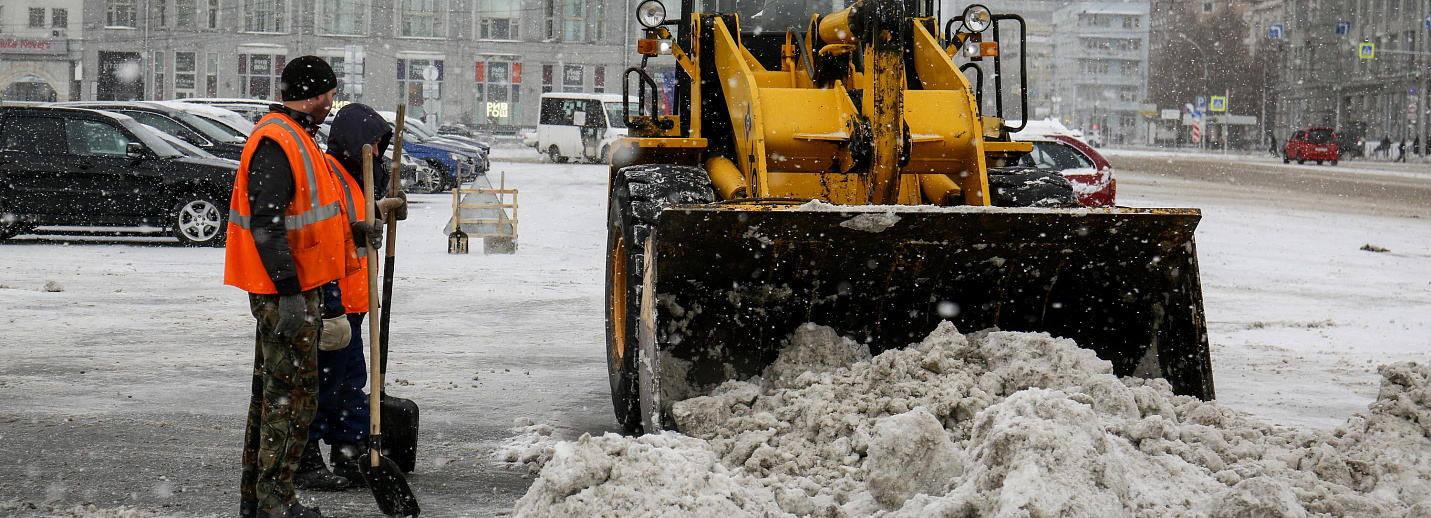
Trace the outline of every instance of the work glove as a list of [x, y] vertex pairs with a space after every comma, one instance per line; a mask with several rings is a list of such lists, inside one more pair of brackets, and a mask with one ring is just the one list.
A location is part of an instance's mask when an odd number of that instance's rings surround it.
[[351, 340], [352, 334], [352, 330], [345, 314], [340, 316], [323, 319], [322, 333], [318, 348], [322, 351], [334, 351], [342, 349], [348, 346]]
[[278, 302], [279, 318], [274, 327], [274, 332], [281, 336], [288, 337], [296, 333], [305, 322], [307, 317], [306, 302], [302, 294], [280, 295]]
[[383, 242], [383, 224], [381, 220], [377, 220], [372, 223], [365, 221], [356, 222], [352, 224], [352, 230], [355, 240], [366, 239], [369, 249], [374, 250], [381, 249]]
[[377, 201], [377, 206], [381, 214], [386, 215], [392, 213], [398, 221], [405, 220], [407, 216], [407, 200], [404, 192], [398, 191], [396, 195], [390, 196], [381, 200]]

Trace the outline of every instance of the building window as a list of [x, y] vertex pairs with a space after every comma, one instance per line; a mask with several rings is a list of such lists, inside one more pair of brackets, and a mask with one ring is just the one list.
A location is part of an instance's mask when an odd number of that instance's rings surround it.
[[208, 0], [208, 4], [207, 29], [218, 29], [219, 0]]
[[159, 0], [151, 4], [155, 12], [156, 10], [155, 17], [158, 26], [163, 27], [168, 27], [167, 9], [169, 1], [167, 0]]
[[429, 115], [437, 115], [440, 110], [441, 90], [444, 63], [443, 59], [398, 59], [397, 65], [398, 87], [398, 105], [407, 104], [407, 116], [427, 120]]
[[520, 0], [479, 0], [477, 13], [478, 35], [479, 39], [515, 40], [520, 38], [518, 32], [520, 13]]
[[587, 5], [584, 0], [562, 0], [562, 41], [586, 41], [586, 28]]
[[174, 52], [174, 95], [176, 99], [195, 97], [196, 81], [196, 54], [192, 52]]
[[51, 8], [52, 18], [52, 28], [61, 28], [59, 29], [67, 28], [68, 22], [68, 10], [61, 8]]
[[563, 70], [563, 92], [571, 93], [582, 92], [584, 87], [584, 67], [580, 65], [566, 65]]
[[154, 83], [154, 100], [164, 100], [165, 71], [166, 71], [165, 62], [165, 53], [161, 51], [157, 51], [153, 53]]
[[444, 31], [441, 6], [442, 0], [402, 0], [401, 26], [401, 36], [408, 37], [444, 37]]
[[1136, 29], [1140, 28], [1141, 24], [1141, 18], [1136, 16], [1124, 16], [1122, 21], [1123, 23], [1123, 28], [1128, 29]]
[[326, 34], [355, 35], [364, 35], [366, 30], [366, 18], [367, 6], [363, 0], [321, 0], [321, 31]]
[[43, 28], [45, 21], [45, 8], [29, 8], [29, 28]]
[[476, 73], [475, 100], [481, 115], [481, 123], [491, 125], [512, 125], [516, 123], [520, 96], [521, 64], [498, 61], [475, 63]]
[[605, 66], [596, 66], [594, 70], [593, 80], [594, 90], [595, 93], [605, 93]]
[[285, 27], [285, 5], [284, 0], [244, 0], [244, 14], [245, 18], [244, 31], [249, 32], [272, 32], [276, 33], [283, 32]]
[[238, 72], [241, 96], [257, 99], [272, 100], [278, 99], [277, 88], [282, 69], [286, 61], [285, 55], [263, 54], [239, 54], [239, 63]]
[[205, 95], [209, 97], [217, 97], [217, 91], [219, 64], [219, 53], [211, 52], [207, 54], [207, 61], [205, 91]]
[[592, 0], [593, 7], [589, 10], [594, 18], [594, 29], [591, 40], [598, 42], [605, 40], [604, 34], [606, 26], [605, 19], [606, 15], [605, 0]]
[[106, 8], [106, 26], [115, 27], [136, 27], [136, 15], [135, 0], [108, 0]]
[[549, 65], [543, 65], [542, 92], [546, 93], [552, 92], [554, 88], [554, 65]]
[[1214, 8], [1214, 2], [1208, 1], [1204, 1], [1202, 4], [1202, 12], [1206, 14], [1208, 13], [1212, 13]]
[[195, 28], [197, 13], [197, 0], [175, 0], [176, 27], [183, 28]]

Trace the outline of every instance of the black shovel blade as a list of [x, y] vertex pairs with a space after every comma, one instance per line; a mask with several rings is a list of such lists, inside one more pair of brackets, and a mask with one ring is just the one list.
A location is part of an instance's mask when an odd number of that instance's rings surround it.
[[449, 234], [448, 249], [448, 253], [453, 254], [465, 254], [469, 253], [469, 236], [459, 228]]
[[361, 473], [372, 492], [381, 511], [387, 516], [418, 516], [421, 511], [419, 505], [400, 468], [391, 459], [379, 456], [379, 466], [372, 466], [371, 459], [372, 451], [359, 461]]
[[419, 430], [419, 409], [415, 402], [408, 399], [396, 397], [383, 393], [381, 397], [381, 429], [383, 433], [383, 441], [381, 453], [384, 457], [389, 458], [405, 473], [411, 473], [415, 470], [417, 443]]

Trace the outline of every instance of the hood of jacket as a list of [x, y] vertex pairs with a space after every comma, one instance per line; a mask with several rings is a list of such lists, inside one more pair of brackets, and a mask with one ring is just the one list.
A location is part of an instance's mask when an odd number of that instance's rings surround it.
[[386, 168], [382, 167], [393, 132], [392, 127], [371, 107], [358, 103], [350, 103], [342, 108], [332, 120], [329, 130], [327, 153], [338, 161], [361, 186], [363, 180], [362, 169], [362, 147], [375, 141], [380, 141], [378, 145], [379, 157], [375, 157], [374, 163], [375, 191], [382, 194], [387, 190], [380, 187], [385, 184], [388, 175]]

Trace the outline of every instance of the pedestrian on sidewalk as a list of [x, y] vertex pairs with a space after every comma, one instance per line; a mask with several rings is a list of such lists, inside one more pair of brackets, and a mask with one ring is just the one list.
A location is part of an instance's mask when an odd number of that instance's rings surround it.
[[338, 78], [324, 59], [304, 55], [287, 63], [281, 75], [281, 99], [256, 125], [245, 146], [235, 178], [228, 229], [224, 282], [249, 292], [250, 310], [256, 320], [255, 360], [244, 443], [240, 489], [240, 515], [244, 517], [318, 518], [322, 513], [297, 502], [293, 481], [315, 411], [318, 388], [317, 349], [322, 333], [322, 286], [355, 272], [359, 266], [354, 239], [367, 240], [370, 245], [380, 244], [381, 228], [365, 223], [351, 225], [338, 180], [321, 160], [322, 154], [312, 137], [330, 112]]
[[1406, 154], [1407, 148], [1406, 141], [1402, 140], [1398, 142], [1398, 158], [1394, 161], [1405, 162], [1406, 160]]
[[[319, 490], [334, 490], [365, 486], [357, 460], [367, 451], [366, 443], [369, 421], [368, 397], [363, 392], [367, 379], [362, 323], [369, 311], [367, 262], [377, 255], [359, 244], [358, 255], [361, 268], [355, 273], [327, 286], [325, 328], [341, 326], [343, 339], [326, 337], [318, 353], [319, 381], [318, 407], [295, 481], [298, 487]], [[326, 160], [334, 173], [342, 182], [352, 221], [364, 221], [367, 217], [362, 179], [362, 145], [373, 144], [374, 162], [380, 163], [393, 136], [392, 127], [370, 106], [352, 102], [339, 110], [330, 127]], [[384, 197], [389, 176], [388, 167], [374, 166], [374, 195], [380, 214], [395, 209], [397, 219], [405, 219], [405, 196]], [[332, 471], [325, 465], [318, 444], [320, 440], [329, 444]]]

